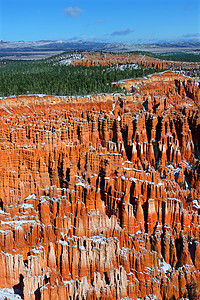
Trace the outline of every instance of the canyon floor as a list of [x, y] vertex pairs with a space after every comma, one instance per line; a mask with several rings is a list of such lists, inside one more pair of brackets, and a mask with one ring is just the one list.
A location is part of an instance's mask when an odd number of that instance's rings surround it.
[[200, 295], [200, 112], [200, 98], [199, 77], [191, 78], [168, 70], [160, 73], [137, 79], [122, 80], [116, 84], [126, 89], [127, 93], [99, 94], [84, 96], [59, 96], [37, 95], [5, 97], [0, 99], [0, 274], [0, 288], [13, 289], [16, 297], [28, 300], [95, 299], [163, 299], [167, 300], [190, 299], [199, 299]]

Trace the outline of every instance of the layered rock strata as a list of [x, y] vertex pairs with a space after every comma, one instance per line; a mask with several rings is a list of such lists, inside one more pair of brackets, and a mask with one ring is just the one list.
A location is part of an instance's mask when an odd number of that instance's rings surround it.
[[82, 97], [24, 96], [0, 99], [0, 277], [0, 288], [18, 288], [18, 293], [27, 300], [40, 299], [45, 300], [56, 299], [133, 299], [149, 297], [148, 299], [177, 299], [199, 294], [200, 290], [200, 165], [200, 117], [199, 113], [200, 97], [199, 81], [168, 72], [142, 79], [125, 81], [118, 83], [127, 89], [128, 95], [117, 94]]

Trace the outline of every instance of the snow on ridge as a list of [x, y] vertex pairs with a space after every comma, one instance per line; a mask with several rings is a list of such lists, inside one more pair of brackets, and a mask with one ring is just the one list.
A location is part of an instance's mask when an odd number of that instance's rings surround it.
[[18, 224], [18, 226], [22, 225], [26, 223], [38, 223], [34, 220], [12, 220], [10, 221], [1, 221], [1, 225], [8, 225], [12, 226], [13, 225], [17, 226]]

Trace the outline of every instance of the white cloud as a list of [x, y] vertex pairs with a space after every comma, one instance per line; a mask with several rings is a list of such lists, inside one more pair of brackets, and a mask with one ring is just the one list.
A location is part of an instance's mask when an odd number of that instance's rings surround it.
[[191, 6], [190, 3], [187, 3], [184, 8], [185, 11], [189, 10]]
[[67, 7], [65, 10], [65, 12], [67, 16], [72, 18], [76, 18], [78, 17], [80, 13], [84, 13], [85, 11], [77, 6], [75, 7]]
[[103, 19], [98, 19], [100, 20], [96, 20], [95, 23], [97, 24], [101, 24], [105, 22]]
[[189, 39], [190, 38], [199, 40], [197, 39], [200, 39], [200, 33], [195, 33], [193, 34], [187, 34], [183, 35], [183, 38], [188, 38]]
[[76, 36], [69, 38], [68, 37], [68, 41], [80, 41], [78, 40], [87, 41], [92, 41], [96, 40], [97, 36], [95, 35], [90, 35], [90, 36], [85, 34], [81, 34], [83, 35]]
[[124, 30], [118, 30], [111, 33], [111, 36], [120, 36], [127, 35], [133, 32], [134, 31], [129, 28], [128, 28]]

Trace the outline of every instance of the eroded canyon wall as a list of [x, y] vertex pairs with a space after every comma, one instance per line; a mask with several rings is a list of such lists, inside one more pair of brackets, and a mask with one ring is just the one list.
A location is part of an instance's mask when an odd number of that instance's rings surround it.
[[40, 299], [45, 300], [56, 299], [121, 299], [127, 297], [133, 299], [155, 296], [159, 299], [177, 299], [199, 294], [200, 290], [199, 270], [200, 266], [200, 193], [200, 117], [199, 113], [200, 95], [199, 82], [170, 72], [166, 72], [143, 79], [120, 82], [129, 92], [126, 96], [120, 94], [79, 97], [27, 96], [7, 98], [0, 101], [0, 281], [0, 287], [18, 287], [26, 300]]

